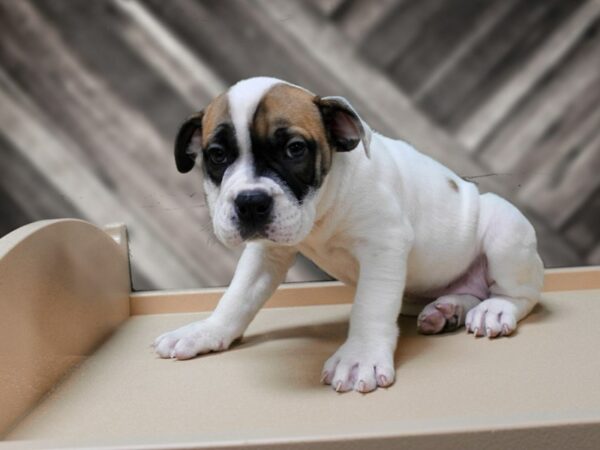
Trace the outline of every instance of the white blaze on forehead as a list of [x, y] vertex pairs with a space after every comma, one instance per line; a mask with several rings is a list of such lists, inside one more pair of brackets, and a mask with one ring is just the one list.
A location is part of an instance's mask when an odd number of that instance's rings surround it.
[[268, 90], [269, 90], [275, 85], [281, 83], [287, 83], [279, 79], [267, 77], [256, 77], [240, 81], [230, 88], [227, 94], [229, 103], [229, 111], [236, 134], [237, 141], [241, 155], [248, 154], [250, 150], [250, 138], [249, 127], [257, 107], [260, 101]]

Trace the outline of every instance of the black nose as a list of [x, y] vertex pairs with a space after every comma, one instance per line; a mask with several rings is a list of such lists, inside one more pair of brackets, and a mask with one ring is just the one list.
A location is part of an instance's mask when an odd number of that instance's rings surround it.
[[273, 199], [265, 192], [261, 190], [250, 190], [240, 192], [235, 199], [235, 209], [240, 221], [246, 224], [250, 224], [258, 227], [263, 225], [267, 222], [271, 212], [273, 204]]

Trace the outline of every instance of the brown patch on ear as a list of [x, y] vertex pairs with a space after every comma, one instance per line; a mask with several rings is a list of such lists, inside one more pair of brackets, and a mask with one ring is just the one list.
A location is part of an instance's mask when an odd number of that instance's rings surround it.
[[317, 143], [316, 172], [317, 178], [319, 183], [331, 167], [332, 151], [328, 143], [325, 130], [318, 107], [314, 104], [315, 95], [303, 89], [282, 83], [274, 86], [264, 95], [256, 110], [253, 123], [254, 131], [260, 138], [267, 139], [276, 129], [284, 127], [292, 127], [294, 131], [302, 135], [307, 139], [313, 140]]
[[231, 119], [229, 113], [229, 106], [226, 92], [222, 93], [211, 102], [205, 110], [202, 125], [202, 145], [205, 146], [216, 128], [223, 123], [231, 123]]
[[457, 192], [459, 191], [459, 187], [457, 183], [453, 180], [452, 179], [448, 179], [449, 184], [451, 189]]

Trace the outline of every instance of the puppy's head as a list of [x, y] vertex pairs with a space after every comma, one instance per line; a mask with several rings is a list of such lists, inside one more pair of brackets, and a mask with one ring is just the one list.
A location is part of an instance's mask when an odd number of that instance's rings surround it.
[[331, 167], [334, 152], [345, 152], [355, 149], [361, 142], [368, 155], [370, 131], [346, 100], [340, 97], [320, 98], [304, 89], [276, 79], [260, 77], [241, 81], [213, 100], [205, 110], [189, 118], [180, 128], [175, 143], [175, 159], [179, 172], [189, 172], [199, 160], [204, 174], [204, 189], [216, 236], [226, 245], [233, 246], [246, 240], [265, 239], [284, 245], [294, 245], [302, 241], [312, 228], [316, 212], [316, 195]]

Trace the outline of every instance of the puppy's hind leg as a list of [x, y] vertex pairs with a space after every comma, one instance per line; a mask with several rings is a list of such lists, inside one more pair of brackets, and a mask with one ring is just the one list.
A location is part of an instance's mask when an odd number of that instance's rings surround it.
[[517, 323], [529, 313], [538, 301], [543, 281], [543, 264], [537, 252], [536, 236], [533, 227], [518, 209], [505, 200], [493, 194], [488, 193], [480, 196], [480, 221], [479, 228], [482, 250], [487, 257], [490, 297], [468, 312], [465, 324], [468, 332], [472, 332], [476, 336], [486, 336], [491, 337], [509, 335], [516, 329]]
[[436, 334], [455, 330], [465, 323], [467, 312], [478, 305], [480, 301], [476, 296], [465, 294], [454, 294], [442, 296], [425, 306], [417, 318], [417, 327], [419, 332], [423, 334]]

